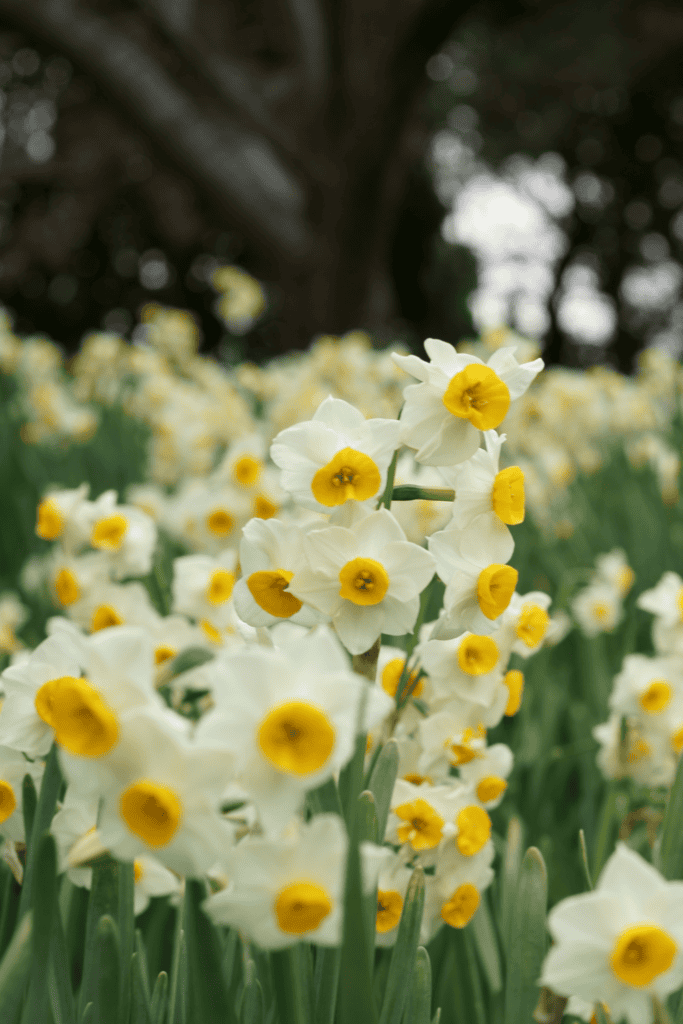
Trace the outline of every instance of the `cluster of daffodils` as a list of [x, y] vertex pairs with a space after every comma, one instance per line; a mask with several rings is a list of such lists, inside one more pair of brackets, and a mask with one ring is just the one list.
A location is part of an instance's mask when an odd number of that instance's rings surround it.
[[[443, 923], [460, 929], [471, 919], [493, 874], [490, 812], [503, 798], [513, 758], [507, 745], [487, 742], [488, 731], [521, 706], [523, 675], [508, 665], [512, 654], [527, 658], [553, 636], [548, 594], [517, 594], [510, 527], [524, 519], [524, 476], [518, 466], [500, 464], [505, 436], [496, 429], [542, 367], [541, 359], [519, 364], [512, 348], [500, 348], [486, 363], [433, 338], [424, 344], [430, 361], [394, 354], [396, 368], [418, 380], [405, 389], [401, 419], [371, 418], [343, 398], [325, 397], [309, 419], [277, 432], [267, 452], [263, 434], [251, 433], [229, 442], [216, 468], [207, 477], [184, 480], [173, 494], [139, 486], [122, 505], [113, 491], [89, 501], [87, 487], [48, 490], [38, 508], [36, 530], [53, 547], [24, 569], [24, 588], [46, 586], [59, 613], [48, 622], [48, 637], [33, 651], [15, 651], [2, 677], [5, 698], [0, 715], [0, 829], [8, 861], [23, 838], [21, 779], [28, 770], [39, 788], [45, 758], [54, 742], [67, 788], [52, 825], [62, 863], [76, 884], [89, 884], [89, 862], [104, 851], [135, 864], [137, 910], [153, 895], [176, 892], [183, 877], [211, 878], [214, 892], [204, 906], [215, 921], [235, 927], [263, 948], [281, 948], [304, 939], [326, 946], [340, 943], [347, 833], [338, 813], [316, 814], [315, 791], [335, 783], [355, 752], [358, 733], [366, 738], [366, 772], [392, 736], [398, 745], [398, 773], [380, 842], [361, 846], [363, 885], [377, 892], [377, 942], [393, 943], [412, 869], [424, 866], [428, 887], [422, 930], [425, 942]], [[396, 470], [440, 505], [427, 542], [416, 514], [404, 518], [392, 495]], [[160, 526], [191, 550], [175, 559], [167, 581], [154, 558]], [[445, 586], [444, 606], [435, 622], [423, 622], [436, 573]]]
[[631, 654], [625, 656], [620, 673], [616, 677], [609, 701], [610, 715], [608, 721], [594, 728], [594, 735], [600, 744], [597, 762], [607, 778], [631, 778], [641, 785], [652, 787], [672, 785], [678, 760], [683, 749], [683, 579], [674, 572], [666, 572], [657, 586], [638, 595], [637, 606], [655, 615], [652, 630], [654, 656]]
[[603, 869], [594, 891], [570, 897], [557, 904], [549, 915], [548, 926], [554, 943], [544, 962], [540, 982], [561, 996], [569, 997], [567, 1012], [587, 1020], [595, 1020], [595, 1004], [599, 1003], [610, 1021], [628, 1020], [629, 1024], [649, 1024], [653, 1020], [665, 1020], [664, 999], [683, 985], [683, 882], [665, 880], [659, 872], [621, 842]]
[[595, 570], [586, 586], [578, 591], [571, 604], [571, 610], [575, 621], [585, 635], [589, 637], [613, 631], [623, 618], [623, 602], [633, 586], [635, 575], [622, 549], [614, 549], [610, 552], [597, 556], [595, 563]]

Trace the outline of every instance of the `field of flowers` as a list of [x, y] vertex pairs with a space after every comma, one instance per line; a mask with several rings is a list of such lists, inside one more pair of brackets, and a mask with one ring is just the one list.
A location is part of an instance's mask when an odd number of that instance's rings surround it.
[[[197, 327], [187, 312], [149, 305], [132, 344], [113, 334], [91, 334], [68, 363], [49, 338], [17, 338], [7, 317], [0, 322], [0, 840], [0, 1020], [5, 1024], [335, 1024], [558, 1024], [562, 1020], [683, 1023], [683, 544], [683, 514], [679, 500], [683, 373], [678, 363], [651, 349], [631, 380], [603, 367], [587, 372], [545, 368], [533, 343], [505, 329], [456, 345], [428, 338], [420, 358], [399, 347], [379, 351], [362, 332], [318, 339], [307, 353], [227, 367], [198, 353]], [[249, 312], [230, 300], [235, 271], [225, 267], [221, 316], [248, 327]], [[240, 296], [258, 302], [258, 286], [242, 279]]]

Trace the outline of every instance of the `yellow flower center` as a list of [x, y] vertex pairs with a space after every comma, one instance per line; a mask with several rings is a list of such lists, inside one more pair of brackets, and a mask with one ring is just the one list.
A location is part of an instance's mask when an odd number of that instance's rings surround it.
[[624, 595], [628, 593], [632, 586], [635, 578], [635, 574], [633, 570], [630, 566], [625, 566], [618, 571], [616, 578], [616, 584], [621, 594]]
[[373, 559], [358, 557], [345, 564], [339, 574], [341, 587], [339, 592], [341, 597], [361, 606], [375, 605], [382, 601], [389, 587], [389, 578], [383, 566]]
[[462, 809], [457, 816], [456, 822], [458, 829], [456, 844], [461, 854], [465, 856], [472, 856], [481, 850], [491, 836], [491, 821], [486, 811], [480, 807], [473, 804]]
[[464, 673], [474, 676], [484, 675], [492, 670], [498, 662], [499, 655], [498, 646], [491, 637], [472, 634], [464, 638], [458, 647], [457, 656], [459, 667]]
[[121, 547], [128, 525], [127, 519], [122, 514], [117, 514], [103, 518], [94, 524], [91, 534], [91, 545], [99, 550], [116, 551]]
[[339, 506], [348, 500], [362, 501], [372, 497], [378, 492], [381, 482], [381, 477], [378, 467], [368, 455], [350, 448], [345, 448], [336, 454], [329, 463], [315, 473], [311, 485], [313, 495], [318, 502], [327, 507]]
[[223, 643], [223, 639], [219, 630], [211, 623], [207, 619], [202, 619], [199, 624], [204, 633], [209, 640], [211, 642], [217, 645], [221, 645]]
[[[399, 657], [389, 661], [382, 671], [381, 684], [384, 691], [391, 697], [395, 697], [397, 693], [399, 681], [405, 665], [405, 660]], [[413, 669], [405, 681], [404, 692], [412, 687], [418, 675], [418, 669]], [[424, 680], [420, 679], [411, 691], [411, 696], [419, 697], [424, 688]]]
[[279, 927], [284, 933], [299, 935], [315, 930], [330, 913], [333, 908], [333, 901], [324, 888], [311, 882], [301, 881], [290, 884], [281, 889], [276, 898], [274, 907]]
[[263, 466], [262, 462], [252, 456], [246, 455], [236, 460], [232, 469], [232, 475], [235, 482], [243, 486], [248, 487], [256, 483], [261, 473]]
[[483, 804], [494, 801], [504, 792], [507, 787], [507, 782], [502, 778], [495, 776], [486, 776], [479, 781], [476, 789], [477, 797]]
[[91, 632], [95, 632], [108, 627], [124, 624], [124, 620], [111, 605], [100, 605], [94, 611], [91, 618]]
[[641, 695], [639, 699], [639, 703], [642, 709], [647, 713], [652, 714], [657, 713], [664, 709], [670, 702], [673, 695], [673, 690], [669, 683], [662, 679], [652, 681], [648, 687]]
[[452, 377], [443, 396], [443, 403], [447, 410], [457, 417], [469, 420], [476, 428], [484, 431], [495, 428], [501, 423], [507, 413], [510, 403], [510, 395], [508, 387], [490, 367], [477, 364], [470, 364]]
[[517, 583], [519, 573], [509, 565], [491, 564], [480, 573], [477, 584], [477, 597], [480, 609], [487, 618], [493, 620], [503, 613], [508, 606]]
[[495, 513], [502, 522], [508, 525], [517, 525], [523, 522], [525, 514], [525, 503], [524, 474], [520, 467], [512, 466], [499, 471], [494, 480], [492, 495], [492, 506]]
[[206, 591], [206, 599], [213, 605], [218, 605], [223, 603], [229, 599], [232, 593], [235, 581], [234, 574], [224, 569], [217, 569], [212, 575]]
[[220, 537], [228, 536], [234, 528], [235, 524], [234, 518], [225, 508], [216, 508], [206, 518], [206, 525], [209, 531], [214, 535]]
[[672, 734], [671, 739], [671, 743], [672, 747], [676, 754], [680, 754], [683, 750], [683, 727], [681, 727]]
[[517, 637], [529, 648], [533, 648], [540, 644], [546, 633], [550, 622], [550, 618], [547, 612], [539, 606], [528, 602], [522, 608], [515, 632]]
[[272, 501], [264, 494], [260, 494], [255, 497], [253, 504], [252, 513], [254, 518], [267, 519], [274, 517], [279, 510], [279, 506]]
[[594, 617], [598, 622], [602, 623], [606, 621], [610, 612], [610, 606], [605, 602], [598, 602], [593, 602], [592, 611]]
[[632, 742], [627, 754], [627, 762], [632, 764], [640, 761], [650, 756], [651, 752], [651, 747], [644, 739], [638, 738]]
[[137, 883], [142, 879], [144, 872], [142, 865], [139, 859], [134, 859], [134, 882]]
[[397, 832], [400, 843], [409, 842], [415, 851], [427, 849], [432, 849], [437, 846], [441, 839], [444, 820], [425, 800], [419, 798], [414, 801], [405, 803], [395, 808], [395, 815], [407, 823], [398, 826]]
[[425, 782], [431, 785], [433, 784], [431, 777], [417, 773], [412, 773], [408, 772], [403, 776], [404, 780], [418, 786]]
[[166, 645], [160, 645], [155, 648], [154, 657], [156, 666], [161, 665], [175, 657], [177, 653], [177, 649]]
[[403, 905], [403, 899], [400, 893], [394, 890], [378, 890], [377, 897], [377, 905], [376, 928], [377, 932], [383, 934], [390, 931], [397, 926], [401, 917]]
[[449, 751], [451, 763], [455, 766], [469, 763], [481, 754], [475, 749], [471, 745], [475, 739], [483, 739], [486, 735], [486, 731], [481, 722], [476, 731], [470, 727], [465, 728], [459, 742], [452, 743], [448, 740], [445, 744]]
[[129, 786], [120, 796], [119, 807], [121, 815], [130, 830], [147, 845], [156, 848], [167, 845], [172, 839], [181, 823], [182, 815], [182, 804], [178, 795], [174, 790], [166, 786], [147, 779], [141, 779]]
[[285, 590], [293, 577], [293, 572], [281, 569], [266, 571], [259, 571], [251, 574], [247, 579], [247, 586], [257, 605], [270, 614], [282, 618], [289, 618], [301, 609], [303, 602]]
[[677, 952], [677, 945], [670, 935], [657, 926], [645, 923], [633, 926], [624, 930], [619, 936], [610, 957], [610, 964], [615, 975], [626, 984], [639, 988], [647, 986], [657, 977], [670, 968]]
[[456, 928], [462, 928], [466, 926], [474, 915], [479, 905], [480, 899], [479, 893], [476, 887], [470, 883], [464, 883], [458, 887], [441, 909], [441, 917], [450, 926]]
[[37, 518], [35, 530], [36, 534], [40, 537], [47, 540], [53, 540], [60, 536], [64, 527], [64, 519], [57, 504], [52, 499], [47, 499], [40, 503], [37, 509]]
[[518, 670], [511, 670], [506, 673], [503, 681], [509, 691], [509, 695], [504, 714], [509, 717], [515, 715], [520, 709], [524, 685], [524, 677], [522, 672]]
[[677, 605], [679, 612], [681, 620], [683, 621], [683, 588], [681, 588], [678, 593], [677, 598]]
[[73, 572], [68, 569], [64, 568], [60, 570], [55, 579], [54, 585], [56, 594], [61, 604], [67, 606], [77, 601], [81, 595], [81, 591], [78, 581]]
[[304, 776], [315, 772], [324, 766], [333, 751], [335, 740], [335, 730], [326, 713], [306, 701], [290, 701], [273, 708], [259, 724], [257, 732], [258, 745], [264, 757], [278, 770], [295, 775]]
[[55, 730], [55, 740], [65, 749], [73, 754], [88, 757], [99, 757], [109, 752], [117, 743], [119, 732], [117, 717], [98, 692], [86, 679], [66, 676], [47, 681], [39, 688], [35, 697], [35, 707], [39, 716]]
[[0, 824], [4, 823], [13, 813], [17, 806], [17, 802], [13, 787], [7, 780], [0, 780]]

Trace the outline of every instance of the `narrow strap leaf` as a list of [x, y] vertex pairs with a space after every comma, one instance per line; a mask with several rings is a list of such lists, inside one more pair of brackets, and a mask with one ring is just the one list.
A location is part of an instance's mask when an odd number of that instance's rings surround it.
[[335, 1015], [340, 972], [341, 952], [339, 948], [321, 947], [317, 950], [314, 977], [314, 1006], [315, 1012], [314, 1019], [317, 1024], [333, 1024]]
[[97, 966], [97, 996], [98, 1024], [120, 1024], [121, 1019], [120, 1012], [121, 964], [120, 943], [117, 925], [112, 916], [106, 914], [101, 917], [97, 927], [96, 940], [98, 949]]
[[429, 956], [426, 949], [420, 945], [417, 950], [412, 976], [411, 985], [403, 1017], [403, 1024], [430, 1024], [431, 1016], [431, 996], [432, 992], [431, 977], [431, 965]]
[[146, 978], [143, 982], [143, 972], [141, 968], [140, 956], [137, 951], [132, 954], [130, 967], [131, 981], [131, 1001], [130, 1024], [151, 1024], [151, 1005], [148, 993], [146, 989]]
[[391, 799], [398, 771], [399, 761], [399, 751], [397, 741], [392, 737], [383, 747], [378, 757], [370, 778], [368, 787], [374, 795], [377, 820], [379, 842], [383, 840], [389, 813]]
[[57, 859], [56, 844], [53, 836], [47, 834], [41, 837], [34, 852], [34, 868], [35, 874], [32, 895], [33, 923], [32, 952], [32, 962], [27, 1004], [23, 1019], [26, 1024], [42, 1024], [49, 1015], [49, 1004], [48, 973], [46, 969], [49, 964], [53, 922], [57, 908]]
[[167, 1018], [168, 1024], [175, 1024], [178, 1018], [177, 1005], [181, 995], [179, 982], [182, 963], [181, 953], [184, 940], [183, 922], [184, 918], [184, 904], [186, 897], [186, 887], [176, 913], [176, 923], [173, 954], [168, 992], [168, 1014]]
[[510, 925], [512, 918], [516, 887], [522, 859], [522, 826], [518, 818], [512, 817], [509, 823], [500, 879], [500, 917], [502, 938], [505, 948], [509, 948], [510, 938]]
[[151, 996], [149, 982], [149, 974], [147, 962], [146, 949], [142, 933], [139, 929], [135, 929], [135, 953], [136, 957], [134, 974], [138, 974], [147, 1005], [151, 1006]]
[[673, 784], [670, 791], [665, 811], [659, 846], [656, 858], [657, 866], [667, 880], [678, 880], [683, 879], [683, 757], [679, 759]]
[[31, 968], [31, 956], [32, 914], [30, 910], [20, 922], [0, 964], [0, 1021], [13, 1022], [21, 1001]]
[[229, 999], [222, 968], [223, 950], [218, 930], [205, 913], [201, 905], [208, 895], [204, 883], [198, 880], [188, 879], [186, 883], [185, 902], [186, 944], [188, 972], [190, 1019], [205, 1024], [228, 1024], [236, 1020], [234, 1007]]
[[239, 1017], [240, 1024], [263, 1024], [264, 1016], [264, 1002], [263, 991], [257, 976], [256, 965], [251, 958], [245, 967], [245, 981]]
[[152, 1024], [162, 1024], [166, 1003], [168, 988], [168, 974], [163, 970], [158, 976], [153, 991], [151, 1002], [151, 1014]]
[[[134, 862], [120, 862], [118, 876], [119, 885], [117, 922], [120, 945], [121, 965], [130, 965], [133, 953], [135, 937], [134, 900]], [[132, 972], [124, 968], [121, 972], [120, 1014], [122, 1022], [129, 1019], [131, 995], [132, 979]]]
[[271, 961], [276, 999], [280, 1021], [289, 1024], [313, 1024], [313, 983], [311, 953], [308, 943], [299, 943], [289, 948], [271, 952]]
[[82, 980], [79, 995], [79, 1014], [83, 1013], [87, 1003], [96, 1001], [96, 986], [98, 967], [97, 963], [98, 947], [96, 936], [101, 917], [107, 913], [115, 921], [118, 913], [119, 887], [118, 875], [119, 869], [118, 862], [106, 855], [93, 864], [92, 882], [87, 910]]
[[485, 974], [489, 991], [494, 994], [502, 990], [502, 970], [496, 929], [491, 916], [488, 899], [488, 892], [483, 892], [479, 907], [472, 920], [472, 930], [474, 942]]
[[52, 936], [50, 950], [49, 985], [50, 1003], [55, 1024], [76, 1024], [76, 1008], [71, 979], [68, 952], [61, 919], [58, 911], [53, 917]]
[[[54, 743], [48, 756], [41, 784], [40, 795], [36, 805], [30, 832], [26, 831], [27, 845], [27, 856], [20, 902], [19, 912], [20, 916], [27, 911], [31, 903], [35, 858], [39, 841], [44, 834], [49, 831], [62, 781], [62, 777], [57, 758], [56, 747]], [[24, 780], [24, 798], [30, 791], [27, 776]], [[27, 819], [25, 812], [25, 824]]]
[[533, 846], [525, 854], [520, 871], [512, 912], [505, 1001], [504, 1024], [516, 1024], [531, 1020], [539, 995], [538, 980], [546, 950], [547, 873], [541, 853]]
[[400, 1024], [411, 983], [418, 945], [425, 895], [425, 887], [424, 872], [420, 866], [414, 869], [407, 891], [395, 945], [392, 956], [383, 1004], [378, 1024]]

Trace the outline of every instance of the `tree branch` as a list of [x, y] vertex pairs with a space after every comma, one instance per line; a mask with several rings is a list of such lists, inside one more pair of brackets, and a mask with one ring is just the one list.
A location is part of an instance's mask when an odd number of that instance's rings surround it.
[[277, 158], [270, 145], [259, 135], [249, 132], [233, 118], [226, 116], [219, 122], [207, 116], [143, 48], [103, 18], [75, 7], [70, 0], [0, 0], [0, 11], [19, 26], [55, 45], [91, 74], [104, 90], [115, 94], [155, 143], [173, 156], [234, 220], [242, 221], [266, 247], [296, 260], [305, 257], [309, 244], [303, 219], [305, 196], [297, 180]]

